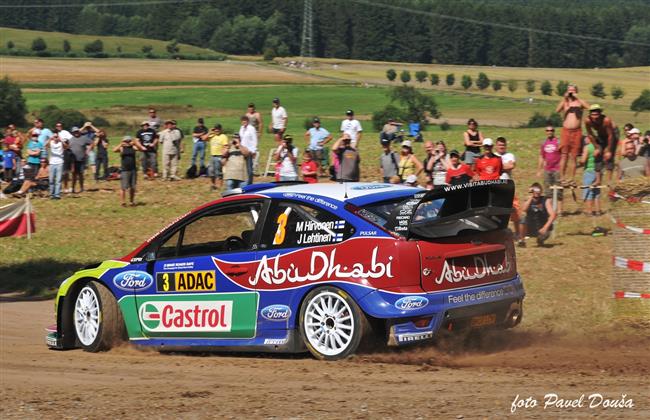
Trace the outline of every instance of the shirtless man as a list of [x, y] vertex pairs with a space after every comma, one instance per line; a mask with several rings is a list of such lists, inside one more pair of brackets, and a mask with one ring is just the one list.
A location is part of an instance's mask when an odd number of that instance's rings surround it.
[[578, 89], [576, 85], [571, 84], [556, 108], [556, 112], [563, 114], [563, 125], [560, 138], [560, 143], [561, 157], [560, 166], [562, 183], [564, 186], [571, 185], [575, 185], [576, 161], [581, 149], [582, 133], [581, 126], [583, 110], [588, 109], [589, 105], [583, 100], [578, 98]]
[[258, 140], [259, 142], [262, 137], [262, 132], [263, 122], [261, 114], [256, 110], [255, 104], [251, 102], [248, 104], [248, 108], [246, 114], [248, 116], [250, 124], [254, 127], [257, 132]]
[[615, 126], [611, 119], [603, 114], [601, 106], [596, 103], [589, 108], [589, 114], [585, 121], [585, 126], [590, 141], [600, 152], [596, 162], [596, 171], [602, 171], [604, 168], [607, 172], [607, 184], [611, 183], [614, 166], [614, 159], [617, 143], [617, 138], [615, 132]]

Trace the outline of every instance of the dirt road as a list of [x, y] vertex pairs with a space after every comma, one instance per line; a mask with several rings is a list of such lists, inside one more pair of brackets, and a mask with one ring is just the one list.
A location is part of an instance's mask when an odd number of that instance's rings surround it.
[[[514, 415], [529, 417], [567, 417], [650, 418], [650, 341], [633, 339], [612, 342], [551, 336], [536, 336], [523, 325], [516, 331], [491, 335], [463, 346], [451, 340], [440, 345], [414, 348], [407, 351], [381, 351], [334, 363], [318, 362], [307, 356], [215, 355], [166, 355], [125, 346], [102, 354], [91, 354], [80, 351], [50, 351], [45, 347], [43, 326], [53, 323], [53, 301], [0, 303], [0, 377], [1, 395], [0, 418], [143, 418], [269, 417], [332, 418], [402, 418], [431, 417], [456, 418], [495, 417], [510, 414], [514, 397], [537, 399], [537, 406], [528, 400], [529, 408], [519, 407]], [[551, 392], [566, 400], [585, 398], [576, 408], [543, 407], [552, 397]], [[606, 401], [591, 409], [589, 395], [595, 393], [632, 408], [602, 408]], [[593, 405], [601, 400], [596, 395]]]

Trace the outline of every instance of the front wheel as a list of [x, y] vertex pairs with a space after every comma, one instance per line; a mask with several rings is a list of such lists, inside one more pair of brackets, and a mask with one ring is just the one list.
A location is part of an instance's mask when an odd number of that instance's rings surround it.
[[350, 296], [342, 290], [327, 286], [315, 289], [306, 295], [300, 313], [300, 331], [306, 346], [315, 357], [322, 360], [339, 360], [352, 354], [357, 350], [366, 329], [366, 321], [365, 316]]
[[81, 289], [76, 299], [74, 309], [74, 323], [76, 336], [79, 343], [85, 351], [96, 352], [108, 350], [116, 344], [124, 340], [125, 334], [123, 317], [114, 296], [102, 283], [91, 281]]

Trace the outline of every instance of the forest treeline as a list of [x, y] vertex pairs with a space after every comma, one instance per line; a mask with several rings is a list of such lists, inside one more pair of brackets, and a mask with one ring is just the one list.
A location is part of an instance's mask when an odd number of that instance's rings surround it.
[[[391, 61], [456, 64], [545, 67], [608, 67], [650, 65], [650, 3], [642, 0], [584, 0], [580, 2], [568, 2], [564, 0], [418, 0], [373, 1], [351, 0], [313, 0], [313, 47], [316, 56]], [[7, 0], [16, 5], [44, 4], [42, 8], [4, 8], [0, 16], [0, 26], [95, 35], [124, 35], [183, 42], [231, 54], [263, 54], [269, 56], [291, 56], [300, 54], [304, 0], [219, 0], [153, 4], [137, 1], [132, 5], [120, 4], [96, 6], [89, 0]], [[517, 28], [481, 24], [480, 21], [513, 26]], [[80, 7], [56, 7], [56, 5], [78, 3]], [[569, 37], [557, 33], [579, 35], [596, 39]]]

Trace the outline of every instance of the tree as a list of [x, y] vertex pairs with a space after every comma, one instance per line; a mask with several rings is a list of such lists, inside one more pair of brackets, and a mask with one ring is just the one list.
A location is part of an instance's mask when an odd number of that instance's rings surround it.
[[149, 45], [143, 45], [141, 48], [142, 52], [145, 54], [150, 54], [153, 50], [153, 46]]
[[34, 39], [32, 42], [31, 49], [36, 52], [39, 52], [44, 51], [47, 49], [47, 45], [44, 39], [39, 37], [39, 38]]
[[533, 93], [535, 90], [535, 81], [530, 79], [526, 81], [526, 91], [529, 93]]
[[546, 80], [542, 82], [540, 86], [540, 90], [543, 95], [551, 96], [552, 94], [552, 86], [550, 82], [551, 81]]
[[516, 80], [512, 79], [511, 78], [508, 82], [508, 89], [510, 92], [514, 92], [516, 91], [518, 87], [518, 83]]
[[433, 97], [422, 93], [412, 86], [402, 85], [391, 88], [389, 95], [391, 102], [397, 102], [405, 108], [404, 113], [405, 119], [426, 124], [427, 115], [433, 118], [437, 118], [441, 115], [437, 108], [437, 105]]
[[66, 39], [64, 40], [63, 41], [63, 51], [66, 53], [70, 52], [71, 48], [71, 46], [70, 42]]
[[451, 86], [454, 85], [455, 81], [455, 75], [452, 73], [446, 75], [446, 84], [447, 86]]
[[6, 44], [7, 49], [11, 50], [12, 49], [15, 47], [15, 43], [14, 45], [13, 41], [9, 40]]
[[624, 97], [625, 93], [625, 92], [621, 87], [617, 86], [612, 86], [611, 89], [611, 96], [615, 99], [619, 99]]
[[10, 124], [14, 124], [18, 126], [22, 126], [26, 125], [25, 115], [27, 112], [27, 108], [20, 86], [6, 76], [0, 80], [0, 126], [5, 127]]
[[440, 81], [439, 75], [435, 73], [431, 73], [429, 76], [429, 78], [432, 86], [433, 85], [439, 85]]
[[568, 88], [569, 82], [567, 81], [560, 80], [556, 85], [555, 91], [557, 96], [563, 96], [566, 92]]
[[469, 89], [472, 85], [472, 80], [471, 76], [467, 75], [463, 75], [461, 81], [461, 85], [465, 90]]
[[391, 68], [386, 71], [386, 76], [388, 80], [392, 82], [393, 81], [396, 79], [397, 75], [397, 74], [395, 70]]
[[415, 73], [415, 77], [418, 82], [421, 83], [425, 82], [428, 76], [428, 72], [423, 70], [419, 71], [416, 71]]
[[650, 89], [646, 89], [641, 92], [640, 96], [633, 101], [630, 107], [631, 110], [637, 113], [645, 111], [650, 111]]
[[175, 54], [179, 52], [178, 42], [174, 39], [173, 38], [166, 46], [166, 51], [170, 54]]
[[88, 54], [95, 54], [103, 52], [103, 47], [104, 49], [103, 42], [98, 39], [86, 44], [84, 47], [84, 51]]
[[608, 95], [605, 92], [604, 86], [602, 82], [598, 82], [591, 86], [590, 92], [592, 96], [603, 99]]
[[492, 82], [492, 87], [494, 91], [497, 91], [501, 90], [502, 86], [502, 82], [499, 80], [495, 80], [493, 81]]
[[490, 80], [487, 75], [483, 72], [480, 72], [476, 81], [476, 86], [481, 90], [483, 90], [490, 86]]
[[407, 70], [403, 70], [400, 75], [400, 80], [404, 83], [406, 84], [407, 83], [411, 80], [411, 76], [409, 71]]

